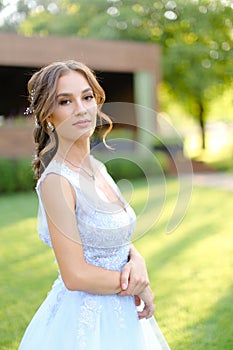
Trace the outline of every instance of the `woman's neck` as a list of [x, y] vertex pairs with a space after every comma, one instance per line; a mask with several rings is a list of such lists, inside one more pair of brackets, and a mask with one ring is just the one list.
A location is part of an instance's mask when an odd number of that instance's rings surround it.
[[82, 165], [90, 166], [90, 142], [83, 142], [87, 140], [84, 140], [82, 143], [79, 139], [79, 142], [76, 142], [71, 145], [72, 144], [64, 143], [65, 142], [59, 143], [59, 145], [55, 157], [58, 156], [60, 160], [67, 160], [77, 165], [84, 164]]

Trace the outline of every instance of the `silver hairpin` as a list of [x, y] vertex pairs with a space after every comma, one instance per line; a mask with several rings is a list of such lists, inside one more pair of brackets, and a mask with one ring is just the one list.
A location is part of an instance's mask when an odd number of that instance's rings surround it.
[[30, 93], [30, 99], [32, 103], [34, 100], [35, 93], [35, 89], [32, 89]]
[[27, 107], [24, 113], [24, 115], [28, 115], [26, 116], [33, 114], [33, 109], [31, 107]]
[[[29, 94], [30, 100], [30, 104], [33, 105], [35, 94], [35, 89], [32, 89], [30, 93]], [[29, 107], [27, 107], [24, 113], [24, 115], [28, 115], [26, 116], [33, 114], [34, 110], [30, 105]]]

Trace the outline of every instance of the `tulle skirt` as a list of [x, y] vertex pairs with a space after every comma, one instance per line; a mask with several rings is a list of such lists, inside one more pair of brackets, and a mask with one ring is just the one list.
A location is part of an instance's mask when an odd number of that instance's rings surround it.
[[137, 311], [133, 297], [123, 297], [116, 295], [95, 295], [84, 292], [74, 291], [67, 290], [60, 277], [55, 282], [51, 291], [32, 319], [24, 335], [18, 350], [128, 350], [170, 350], [154, 318], [138, 320]]

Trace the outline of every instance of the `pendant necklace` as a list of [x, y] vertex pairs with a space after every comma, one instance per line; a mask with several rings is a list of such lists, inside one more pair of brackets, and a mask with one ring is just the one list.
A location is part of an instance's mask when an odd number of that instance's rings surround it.
[[84, 168], [76, 165], [69, 160], [65, 158], [64, 158], [59, 154], [57, 152], [58, 155], [71, 165], [75, 168], [83, 170], [86, 174], [87, 175], [94, 181], [95, 181], [95, 176], [92, 168], [92, 174], [91, 174]]

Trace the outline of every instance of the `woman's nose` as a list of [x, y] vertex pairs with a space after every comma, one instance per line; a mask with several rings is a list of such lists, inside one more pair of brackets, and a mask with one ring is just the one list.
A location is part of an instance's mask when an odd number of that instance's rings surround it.
[[87, 111], [82, 101], [78, 99], [77, 101], [76, 99], [75, 108], [75, 116], [82, 116], [86, 114], [87, 112]]

